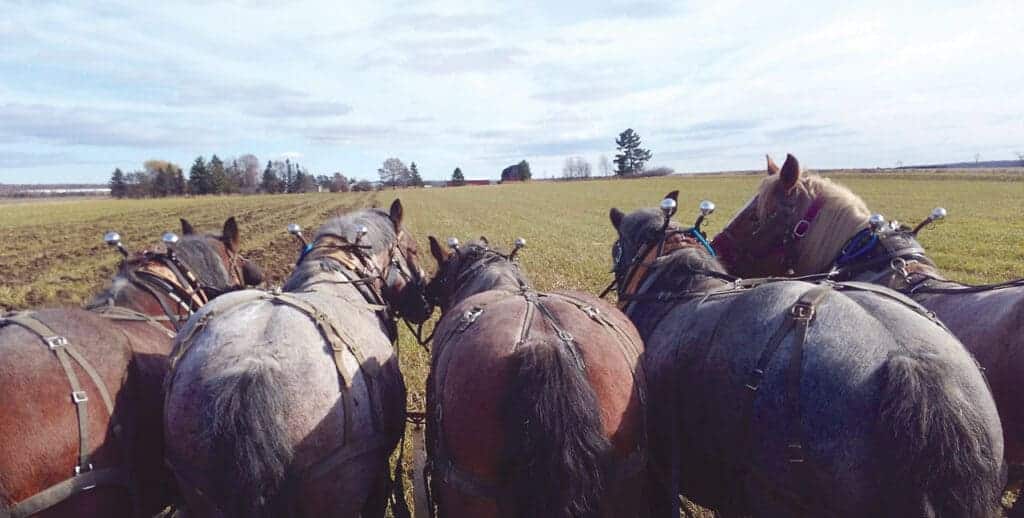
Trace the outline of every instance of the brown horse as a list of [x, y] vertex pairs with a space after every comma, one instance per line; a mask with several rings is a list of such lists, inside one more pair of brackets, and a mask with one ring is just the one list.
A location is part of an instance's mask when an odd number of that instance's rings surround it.
[[[173, 496], [172, 480], [162, 464], [162, 382], [168, 366], [167, 357], [177, 325], [207, 300], [225, 291], [260, 282], [260, 270], [239, 255], [239, 231], [233, 217], [225, 222], [222, 236], [199, 235], [182, 219], [183, 237], [168, 235], [169, 251], [140, 253], [125, 259], [108, 289], [96, 297], [87, 309], [45, 309], [0, 316], [0, 409], [0, 517], [48, 516], [101, 517], [150, 516], [170, 503]], [[122, 249], [118, 240], [107, 241]]]
[[747, 276], [794, 274], [805, 275], [834, 271], [833, 278], [873, 282], [904, 292], [938, 316], [970, 351], [985, 370], [999, 411], [1004, 432], [1007, 461], [1012, 464], [1024, 464], [1024, 404], [1017, 394], [1019, 382], [1024, 376], [1024, 282], [1014, 281], [989, 287], [970, 287], [946, 280], [914, 237], [916, 233], [905, 228], [891, 228], [879, 220], [872, 227], [869, 211], [864, 201], [846, 188], [828, 179], [802, 172], [797, 159], [790, 154], [780, 170], [768, 157], [768, 174], [757, 193], [714, 240], [713, 245], [730, 273]]
[[319, 229], [281, 291], [245, 290], [229, 294], [204, 307], [178, 335], [168, 378], [164, 420], [167, 458], [187, 500], [189, 517], [251, 518], [292, 516], [384, 518], [388, 491], [388, 459], [404, 431], [406, 393], [395, 349], [397, 316], [417, 323], [428, 319], [434, 308], [424, 299], [425, 280], [418, 263], [415, 239], [402, 227], [403, 207], [396, 199], [389, 210], [364, 209], [330, 218]]
[[610, 517], [647, 516], [646, 428], [644, 421], [644, 378], [639, 361], [643, 344], [631, 322], [614, 307], [590, 295], [570, 292], [543, 293], [531, 289], [514, 259], [489, 248], [485, 239], [446, 252], [431, 236], [431, 251], [440, 267], [428, 290], [444, 313], [437, 326], [428, 383], [428, 451], [433, 502], [429, 507], [445, 517]]

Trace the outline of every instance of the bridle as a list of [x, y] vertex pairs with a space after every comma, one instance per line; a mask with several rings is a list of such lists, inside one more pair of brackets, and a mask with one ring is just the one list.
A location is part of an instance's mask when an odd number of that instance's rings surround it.
[[[641, 244], [636, 253], [621, 275], [619, 274], [622, 251], [621, 241], [617, 240], [613, 246], [614, 278], [599, 297], [603, 298], [612, 290], [618, 292], [618, 306], [623, 310], [629, 303], [638, 299], [638, 292], [649, 271], [658, 259], [685, 248], [703, 247], [713, 258], [716, 254], [701, 231], [691, 227], [683, 229], [673, 227], [663, 229], [658, 238], [646, 240]], [[693, 272], [732, 281], [736, 279], [732, 276], [711, 270], [702, 270]]]
[[[800, 215], [795, 197], [782, 197], [777, 208], [763, 220], [757, 222], [755, 230], [751, 234], [753, 239], [768, 245], [765, 250], [756, 252], [749, 247], [736, 247], [738, 242], [731, 234], [727, 228], [718, 234], [715, 239], [716, 243], [726, 257], [735, 258], [739, 262], [761, 262], [769, 260], [777, 260], [786, 275], [794, 275], [799, 258], [797, 244], [808, 235], [825, 202], [824, 198], [820, 196], [815, 197], [806, 211]], [[756, 205], [757, 197], [751, 203]]]
[[[502, 261], [508, 262], [518, 270], [519, 264], [511, 255], [507, 255], [488, 247], [473, 244], [463, 247], [453, 248], [452, 257], [445, 261], [440, 271], [433, 282], [434, 286], [428, 289], [428, 297], [431, 303], [438, 307], [445, 307], [439, 293], [450, 293], [452, 297], [465, 282], [479, 271], [494, 263]], [[480, 255], [470, 267], [460, 270], [459, 266], [465, 258], [467, 253], [464, 248]], [[526, 288], [520, 280], [521, 288]]]
[[181, 323], [189, 318], [204, 305], [214, 298], [225, 293], [238, 290], [245, 286], [245, 278], [242, 264], [247, 260], [240, 254], [227, 250], [228, 255], [227, 268], [235, 283], [234, 287], [222, 288], [209, 285], [201, 281], [191, 268], [169, 248], [167, 252], [162, 253], [150, 251], [143, 252], [138, 265], [127, 270], [124, 276], [134, 286], [154, 298], [176, 331]]
[[[399, 307], [385, 296], [384, 290], [394, 285], [393, 279], [400, 276], [407, 284], [411, 284], [422, 293], [426, 292], [423, 274], [417, 269], [411, 267], [409, 247], [402, 244], [407, 235], [400, 227], [393, 242], [386, 255], [385, 266], [381, 268], [369, 252], [373, 246], [355, 242], [349, 242], [346, 237], [333, 233], [321, 233], [311, 242], [304, 247], [296, 264], [301, 264], [316, 251], [321, 250], [326, 252], [313, 255], [312, 258], [329, 260], [341, 268], [341, 272], [348, 279], [339, 283], [356, 285], [369, 303], [385, 308], [387, 320], [393, 323], [399, 319], [403, 320], [419, 341], [421, 334], [413, 330], [412, 325], [402, 314]], [[344, 270], [350, 271], [355, 277], [346, 275]], [[422, 332], [422, 323], [418, 329]]]

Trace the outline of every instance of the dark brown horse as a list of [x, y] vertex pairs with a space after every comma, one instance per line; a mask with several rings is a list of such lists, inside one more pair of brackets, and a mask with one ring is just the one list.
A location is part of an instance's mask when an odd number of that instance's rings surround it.
[[631, 322], [614, 307], [590, 295], [571, 292], [542, 293], [531, 289], [514, 259], [489, 248], [485, 239], [446, 251], [431, 237], [431, 250], [440, 267], [428, 290], [444, 312], [436, 328], [431, 371], [428, 381], [428, 447], [433, 504], [442, 517], [647, 517], [646, 429], [643, 414], [645, 383], [639, 360], [642, 344]]
[[1024, 378], [1024, 280], [986, 287], [965, 286], [945, 279], [916, 239], [915, 232], [905, 228], [893, 228], [880, 219], [873, 222], [867, 206], [862, 199], [841, 185], [826, 178], [802, 172], [796, 158], [790, 155], [780, 170], [768, 157], [768, 175], [751, 201], [737, 213], [713, 243], [728, 271], [740, 275], [807, 275], [834, 271], [833, 278], [877, 283], [906, 293], [938, 316], [974, 356], [985, 370], [999, 411], [1004, 432], [1008, 463], [1024, 465], [1024, 402], [1018, 397], [1020, 380]]
[[[46, 516], [103, 517], [150, 516], [170, 503], [174, 493], [171, 479], [162, 462], [162, 383], [168, 367], [167, 357], [177, 325], [208, 300], [225, 291], [261, 282], [259, 270], [239, 255], [239, 232], [233, 217], [225, 223], [222, 236], [198, 234], [182, 219], [184, 237], [165, 235], [169, 251], [139, 253], [124, 261], [109, 287], [86, 309], [43, 309], [0, 316], [0, 438], [0, 517]], [[112, 234], [109, 244], [121, 244]]]

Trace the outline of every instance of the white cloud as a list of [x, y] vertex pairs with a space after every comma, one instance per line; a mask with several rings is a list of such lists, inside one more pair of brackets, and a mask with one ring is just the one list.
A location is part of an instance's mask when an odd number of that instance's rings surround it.
[[390, 155], [417, 162], [428, 179], [446, 177], [457, 164], [484, 177], [523, 157], [538, 170], [559, 171], [565, 156], [612, 154], [614, 136], [627, 126], [637, 129], [657, 162], [682, 171], [758, 167], [764, 151], [790, 150], [811, 167], [865, 166], [960, 160], [974, 155], [1011, 158], [1024, 128], [1024, 75], [1018, 41], [1024, 5], [1013, 1], [955, 4], [871, 2], [847, 6], [807, 1], [783, 6], [726, 0], [690, 3], [627, 1], [601, 5], [583, 2], [471, 2], [448, 0], [411, 4], [379, 3], [348, 10], [326, 1], [271, 2], [244, 0], [153, 4], [144, 8], [126, 0], [111, 0], [89, 7], [63, 2], [14, 2], [0, 21], [0, 145], [7, 151], [0, 163], [0, 182], [28, 166], [57, 180], [103, 180], [115, 165], [103, 166], [105, 157], [140, 161], [157, 156], [188, 164], [196, 155], [253, 153], [268, 159], [287, 149], [314, 171], [341, 169], [366, 178]]

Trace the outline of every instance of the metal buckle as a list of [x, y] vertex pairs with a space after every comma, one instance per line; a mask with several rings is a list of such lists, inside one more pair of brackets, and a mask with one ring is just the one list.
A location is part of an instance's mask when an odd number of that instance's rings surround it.
[[66, 337], [57, 335], [45, 338], [45, 342], [46, 342], [50, 350], [54, 350], [62, 348], [68, 346], [69, 342]]
[[590, 318], [593, 320], [598, 320], [600, 313], [598, 309], [592, 306], [587, 305], [582, 308], [583, 312]]
[[799, 320], [811, 320], [814, 315], [814, 309], [813, 305], [805, 303], [797, 303], [791, 308], [790, 313], [793, 318]]
[[80, 404], [88, 402], [88, 397], [86, 391], [74, 391], [70, 394], [72, 395], [72, 399], [75, 404]]
[[802, 218], [801, 220], [797, 222], [792, 231], [793, 236], [797, 238], [802, 238], [806, 236], [809, 231], [811, 226], [811, 222]]
[[88, 472], [93, 470], [94, 468], [92, 463], [90, 463], [84, 467], [80, 465], [76, 465], [74, 469], [74, 473], [76, 476], [79, 475], [84, 472]]
[[557, 335], [565, 344], [570, 344], [574, 341], [574, 337], [568, 332], [564, 330], [560, 329], [557, 331]]
[[764, 372], [761, 368], [756, 368], [751, 371], [751, 377], [749, 382], [744, 387], [753, 392], [756, 392], [759, 388], [760, 383], [763, 378]]
[[800, 443], [791, 443], [787, 445], [787, 449], [790, 453], [790, 457], [788, 460], [789, 463], [801, 463], [805, 462], [802, 446]]

